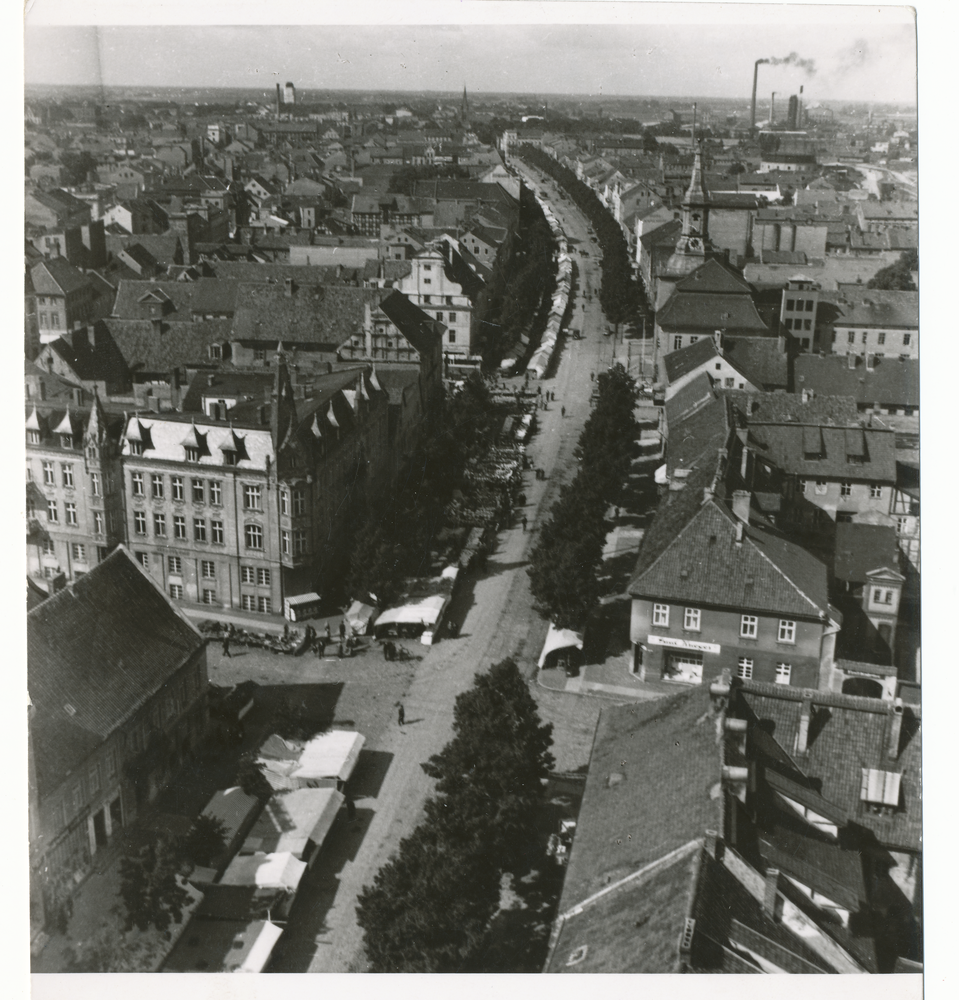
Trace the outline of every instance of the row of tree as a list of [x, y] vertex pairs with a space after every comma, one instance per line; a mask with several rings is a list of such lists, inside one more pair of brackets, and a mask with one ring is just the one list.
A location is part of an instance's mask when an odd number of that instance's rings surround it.
[[620, 364], [599, 375], [597, 402], [581, 434], [575, 454], [582, 464], [573, 482], [563, 487], [532, 553], [528, 571], [537, 611], [561, 628], [582, 629], [599, 601], [603, 546], [607, 530], [606, 511], [611, 504], [620, 505], [638, 430], [634, 410], [638, 397], [636, 382]]
[[347, 583], [351, 594], [374, 594], [381, 604], [389, 604], [399, 595], [404, 578], [418, 575], [428, 568], [432, 540], [442, 524], [442, 512], [460, 481], [467, 463], [487, 448], [499, 419], [497, 408], [481, 375], [470, 376], [457, 394], [439, 402], [436, 411], [426, 422], [430, 430], [411, 459], [405, 476], [401, 476], [397, 486], [381, 493], [367, 492], [358, 498]]
[[582, 181], [568, 168], [537, 147], [528, 144], [520, 147], [519, 156], [525, 161], [552, 177], [569, 195], [592, 225], [603, 253], [601, 264], [602, 276], [600, 303], [608, 320], [616, 324], [632, 320], [640, 307], [641, 297], [634, 279], [628, 244], [620, 226], [590, 187]]
[[455, 702], [452, 740], [422, 767], [436, 782], [434, 795], [425, 803], [423, 820], [358, 897], [357, 916], [372, 972], [481, 972], [488, 958], [490, 924], [499, 907], [501, 881], [505, 873], [521, 874], [546, 860], [537, 831], [537, 814], [544, 801], [545, 782], [555, 761], [550, 753], [552, 726], [542, 724], [526, 684], [513, 660], [504, 660], [477, 677], [473, 687], [459, 696]]
[[486, 367], [496, 367], [501, 359], [514, 347], [523, 333], [533, 328], [541, 317], [537, 315], [549, 301], [555, 286], [555, 241], [541, 209], [525, 185], [521, 190], [520, 219], [517, 233], [510, 233], [499, 248], [486, 285], [479, 295], [475, 304], [477, 351], [483, 356]]

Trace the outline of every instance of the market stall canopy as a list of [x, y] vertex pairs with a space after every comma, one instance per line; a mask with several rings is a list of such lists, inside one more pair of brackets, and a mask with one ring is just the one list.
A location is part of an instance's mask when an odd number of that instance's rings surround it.
[[356, 765], [361, 750], [365, 742], [365, 737], [358, 732], [334, 730], [316, 737], [307, 743], [299, 759], [290, 773], [290, 777], [296, 787], [308, 787], [309, 782], [324, 779], [348, 780]]
[[257, 853], [250, 855], [238, 855], [230, 864], [223, 876], [220, 884], [233, 885], [252, 885], [265, 888], [280, 888], [295, 892], [306, 869], [307, 865], [289, 852], [272, 854]]
[[269, 921], [265, 921], [259, 929], [253, 944], [239, 968], [233, 971], [243, 973], [259, 973], [263, 971], [271, 955], [275, 945], [284, 929]]
[[329, 831], [344, 800], [344, 795], [333, 787], [318, 788], [299, 788], [275, 795], [268, 801], [245, 841], [242, 850], [245, 855], [263, 852], [279, 853], [290, 852], [297, 858], [308, 863], [313, 852], [309, 845], [320, 847]]
[[408, 603], [396, 608], [387, 609], [378, 618], [376, 624], [378, 629], [391, 624], [421, 624], [428, 627], [434, 625], [439, 618], [447, 599], [446, 595], [433, 595], [414, 602]]
[[356, 634], [365, 634], [368, 630], [375, 618], [378, 610], [372, 605], [365, 604], [359, 601], [354, 601], [350, 606], [345, 615], [347, 623], [353, 630]]
[[554, 624], [550, 623], [545, 643], [537, 667], [542, 668], [549, 653], [557, 649], [574, 647], [582, 651], [583, 646], [583, 634], [569, 629], [558, 629]]

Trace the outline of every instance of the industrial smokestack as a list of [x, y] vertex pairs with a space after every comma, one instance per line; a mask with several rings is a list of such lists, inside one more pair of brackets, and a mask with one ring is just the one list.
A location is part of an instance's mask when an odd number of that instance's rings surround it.
[[759, 59], [755, 61], [754, 70], [754, 75], [752, 91], [751, 112], [751, 128], [755, 128], [756, 122], [756, 106], [758, 79], [758, 68], [760, 64], [768, 63], [769, 59]]
[[797, 106], [797, 128], [802, 130], [802, 116], [803, 94], [803, 86], [800, 84]]
[[770, 126], [774, 126], [775, 122], [775, 100], [776, 92], [771, 92], [770, 113]]

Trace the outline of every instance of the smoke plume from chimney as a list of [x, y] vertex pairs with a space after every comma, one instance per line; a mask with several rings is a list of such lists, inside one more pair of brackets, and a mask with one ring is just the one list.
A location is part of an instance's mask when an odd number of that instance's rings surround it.
[[816, 71], [815, 61], [810, 59], [804, 59], [798, 56], [797, 52], [791, 52], [785, 57], [772, 57], [761, 61], [773, 65], [785, 65], [794, 66], [805, 71], [808, 76], [814, 75]]

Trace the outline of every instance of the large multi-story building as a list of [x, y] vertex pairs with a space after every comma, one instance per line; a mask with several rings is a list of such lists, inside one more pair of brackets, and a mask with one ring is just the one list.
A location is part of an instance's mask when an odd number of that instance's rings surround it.
[[279, 361], [272, 394], [220, 402], [221, 387], [216, 387], [195, 413], [134, 414], [127, 419], [122, 444], [127, 538], [137, 560], [173, 599], [264, 613], [280, 613], [285, 597], [328, 589], [332, 575], [343, 567], [348, 522], [362, 496], [386, 483], [391, 469], [387, 396], [369, 365], [316, 377], [311, 396], [297, 401], [285, 363]]
[[[77, 578], [100, 563], [124, 537], [123, 490], [119, 446], [122, 417], [107, 414], [98, 396], [91, 403], [83, 390], [75, 387], [65, 399], [35, 399], [26, 414], [27, 539], [27, 574], [52, 589], [56, 580]], [[32, 381], [46, 387], [54, 379], [38, 377]]]
[[204, 638], [182, 613], [138, 567], [122, 545], [88, 574], [41, 603], [28, 614], [28, 650], [31, 889], [31, 922], [36, 935], [81, 881], [96, 857], [162, 788], [180, 762], [201, 743], [207, 724], [206, 690], [208, 684]]
[[647, 532], [629, 590], [632, 600], [631, 638], [635, 671], [641, 678], [654, 677], [697, 684], [718, 677], [724, 670], [740, 678], [808, 688], [831, 687], [839, 617], [829, 605], [826, 566], [796, 544], [767, 529], [749, 524], [749, 494], [734, 495], [732, 507], [710, 493], [717, 471], [708, 465], [693, 471], [679, 492], [674, 492]]

